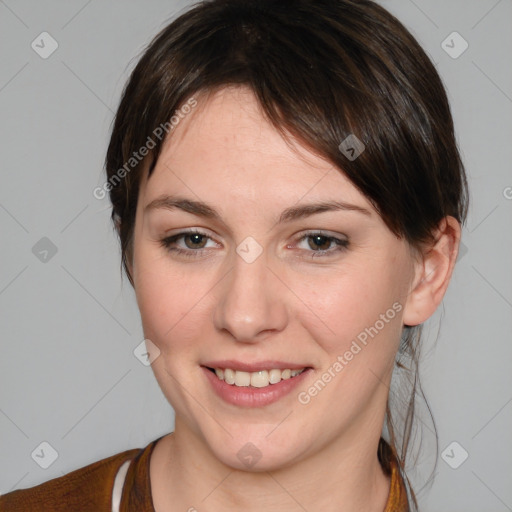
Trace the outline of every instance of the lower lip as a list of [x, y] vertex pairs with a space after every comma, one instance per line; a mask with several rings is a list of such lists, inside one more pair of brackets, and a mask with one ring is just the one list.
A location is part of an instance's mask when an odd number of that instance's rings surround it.
[[303, 381], [312, 369], [308, 368], [295, 377], [283, 380], [276, 384], [269, 384], [268, 386], [260, 388], [252, 387], [240, 387], [228, 384], [224, 381], [219, 379], [213, 372], [202, 366], [202, 369], [217, 395], [225, 401], [231, 404], [242, 407], [262, 407], [276, 402], [283, 397], [287, 395]]

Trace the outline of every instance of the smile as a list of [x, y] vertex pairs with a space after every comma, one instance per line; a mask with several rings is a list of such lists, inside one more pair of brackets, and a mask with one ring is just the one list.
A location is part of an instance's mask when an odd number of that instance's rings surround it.
[[230, 385], [240, 387], [250, 387], [261, 388], [277, 384], [283, 380], [287, 380], [301, 374], [307, 368], [297, 369], [276, 369], [264, 370], [253, 372], [240, 371], [227, 368], [209, 368], [210, 371], [214, 372], [218, 379]]
[[304, 365], [298, 362], [282, 361], [276, 359], [272, 360], [245, 362], [238, 360], [225, 360], [209, 361], [201, 365], [204, 376], [211, 390], [226, 403], [241, 407], [264, 407], [276, 402], [291, 394], [314, 371], [312, 367]]

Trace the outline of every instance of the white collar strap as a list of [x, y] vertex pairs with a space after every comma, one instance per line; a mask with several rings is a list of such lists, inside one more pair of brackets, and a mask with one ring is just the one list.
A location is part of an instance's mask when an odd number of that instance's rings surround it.
[[112, 512], [119, 512], [123, 488], [126, 476], [131, 460], [126, 460], [120, 467], [116, 475], [113, 486], [112, 497]]

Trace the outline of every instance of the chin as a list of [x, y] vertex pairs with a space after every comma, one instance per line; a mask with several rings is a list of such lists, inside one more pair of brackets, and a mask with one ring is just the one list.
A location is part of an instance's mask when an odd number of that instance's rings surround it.
[[210, 448], [218, 460], [227, 466], [237, 470], [250, 472], [254, 473], [279, 470], [292, 464], [298, 460], [298, 454], [306, 450], [306, 446], [302, 446], [292, 441], [283, 429], [282, 435], [274, 437], [274, 433], [268, 436], [269, 429], [265, 429], [265, 433], [261, 434], [261, 427], [258, 432], [253, 435], [249, 432], [244, 436], [235, 434], [232, 438], [214, 441], [210, 444]]

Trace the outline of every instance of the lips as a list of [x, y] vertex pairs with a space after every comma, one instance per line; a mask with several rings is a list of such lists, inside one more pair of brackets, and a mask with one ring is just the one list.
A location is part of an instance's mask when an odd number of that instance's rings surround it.
[[279, 400], [286, 395], [310, 374], [313, 369], [311, 365], [302, 363], [279, 360], [264, 360], [256, 362], [245, 362], [238, 360], [230, 359], [228, 360], [216, 360], [208, 361], [201, 365], [205, 375], [214, 392], [226, 402], [243, 407], [258, 407], [270, 404]]
[[220, 360], [216, 361], [209, 361], [201, 365], [211, 369], [219, 368], [220, 369], [231, 369], [235, 371], [256, 372], [266, 370], [268, 371], [274, 369], [284, 370], [288, 369], [293, 370], [300, 370], [304, 368], [310, 368], [310, 365], [306, 364], [287, 362], [276, 360], [267, 360], [259, 362], [250, 363], [234, 360]]
[[303, 372], [305, 368], [292, 370], [288, 369], [282, 370], [279, 369], [263, 370], [255, 372], [248, 372], [229, 369], [215, 368], [214, 371], [218, 379], [227, 383], [227, 384], [239, 387], [246, 387], [250, 386], [260, 388], [270, 385], [278, 384], [282, 380], [286, 380], [295, 377]]
[[[228, 403], [240, 407], [264, 407], [280, 400], [303, 382], [313, 370], [309, 367], [293, 368], [295, 376], [291, 376], [292, 371], [287, 368], [282, 371], [276, 367], [269, 370], [260, 370], [256, 372], [247, 372], [217, 367], [217, 371], [210, 367], [202, 366], [203, 373], [215, 394]], [[265, 380], [268, 373], [268, 380], [273, 370], [277, 370], [281, 373], [279, 382], [272, 384]], [[229, 370], [233, 372], [235, 381], [232, 385], [228, 383], [233, 377]], [[290, 371], [290, 377], [283, 379], [283, 372], [285, 376]], [[223, 380], [216, 374], [222, 372]], [[237, 378], [242, 379], [237, 386], [236, 382]], [[254, 374], [260, 374], [255, 376], [254, 387], [253, 378]], [[228, 377], [228, 382], [225, 377], [227, 371]], [[251, 366], [257, 366], [261, 368], [261, 364]], [[291, 364], [290, 366], [299, 366]]]

